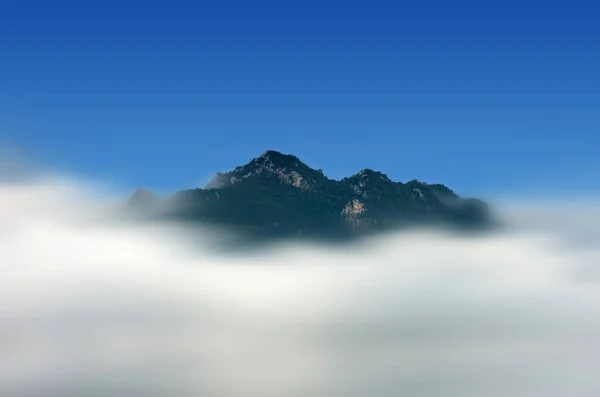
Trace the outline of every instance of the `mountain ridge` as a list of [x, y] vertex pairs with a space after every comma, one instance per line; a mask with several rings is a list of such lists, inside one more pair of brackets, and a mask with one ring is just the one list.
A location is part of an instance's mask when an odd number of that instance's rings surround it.
[[[191, 222], [224, 227], [253, 238], [266, 239], [289, 237], [326, 238], [347, 239], [414, 225], [439, 225], [466, 228], [480, 228], [489, 226], [492, 221], [487, 203], [475, 198], [462, 198], [443, 184], [430, 184], [414, 179], [405, 183], [393, 181], [383, 172], [365, 168], [353, 175], [337, 180], [328, 178], [323, 172], [312, 168], [293, 155], [267, 150], [259, 156], [230, 171], [217, 173], [205, 187], [181, 190], [166, 200], [169, 210], [161, 212], [164, 217]], [[159, 200], [152, 193], [144, 189], [138, 189], [130, 199], [129, 205], [149, 214]]]

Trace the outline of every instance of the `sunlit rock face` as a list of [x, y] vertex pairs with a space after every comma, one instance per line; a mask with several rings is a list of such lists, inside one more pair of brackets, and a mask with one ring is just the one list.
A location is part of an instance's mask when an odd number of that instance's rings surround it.
[[316, 179], [323, 177], [320, 172], [311, 169], [303, 163], [297, 157], [290, 155], [285, 155], [275, 151], [267, 151], [246, 165], [237, 167], [232, 171], [225, 173], [217, 173], [205, 188], [209, 189], [222, 188], [242, 182], [248, 179], [259, 177], [276, 180], [283, 184], [290, 185], [301, 189], [308, 190], [316, 183]]
[[[338, 181], [326, 177], [323, 171], [314, 169], [304, 163], [296, 156], [269, 150], [244, 165], [239, 166], [228, 172], [218, 172], [203, 189], [183, 190], [167, 200], [171, 216], [176, 219], [222, 226], [235, 231], [258, 238], [298, 237], [315, 238], [331, 237], [344, 240], [415, 224], [428, 224], [433, 222], [452, 225], [488, 226], [491, 220], [485, 203], [475, 200], [463, 199], [444, 185], [425, 183], [415, 180], [406, 183], [394, 182], [384, 173], [366, 168], [351, 176]], [[138, 190], [130, 200], [138, 206], [146, 208], [156, 201], [148, 191]]]
[[354, 199], [346, 205], [343, 209], [341, 213], [342, 217], [344, 221], [347, 225], [350, 232], [354, 234], [368, 231], [368, 227], [373, 221], [369, 219], [366, 215], [367, 211], [364, 204], [357, 199]]

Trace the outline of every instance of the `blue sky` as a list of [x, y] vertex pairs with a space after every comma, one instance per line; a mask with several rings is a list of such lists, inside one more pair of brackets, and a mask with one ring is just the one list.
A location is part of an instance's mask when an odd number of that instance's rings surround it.
[[196, 186], [215, 171], [231, 169], [270, 148], [291, 153], [336, 179], [367, 167], [381, 170], [396, 180], [418, 179], [445, 183], [460, 193], [473, 194], [531, 189], [600, 191], [600, 6], [575, 2], [426, 2], [238, 2], [18, 1], [4, 0], [0, 14], [0, 142], [21, 149], [43, 163], [95, 178], [110, 178], [125, 186], [144, 186], [163, 191]]

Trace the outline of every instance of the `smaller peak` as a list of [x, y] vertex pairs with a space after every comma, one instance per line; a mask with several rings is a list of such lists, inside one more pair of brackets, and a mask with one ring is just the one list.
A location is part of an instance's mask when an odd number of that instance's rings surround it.
[[364, 168], [366, 169], [361, 169], [357, 174], [362, 176], [363, 175], [370, 175], [377, 173], [377, 172], [372, 169], [368, 168]]
[[138, 187], [134, 192], [132, 196], [132, 197], [141, 198], [155, 197], [154, 193], [153, 193], [149, 190], [145, 188]]
[[379, 171], [375, 171], [375, 170], [368, 168], [367, 168], [360, 170], [358, 173], [354, 175], [355, 177], [366, 178], [368, 177], [373, 178], [377, 178], [388, 181], [391, 181], [389, 177], [385, 174]]
[[146, 205], [154, 203], [157, 200], [157, 196], [149, 190], [144, 188], [137, 188], [129, 199], [129, 203], [135, 205]]

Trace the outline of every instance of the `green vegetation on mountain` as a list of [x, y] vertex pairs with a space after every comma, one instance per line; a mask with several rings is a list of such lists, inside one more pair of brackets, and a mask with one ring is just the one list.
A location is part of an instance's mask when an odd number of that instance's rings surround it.
[[[416, 180], [405, 183], [394, 182], [381, 172], [365, 169], [354, 175], [338, 181], [327, 178], [321, 170], [312, 169], [294, 156], [272, 151], [267, 151], [247, 164], [225, 173], [218, 173], [206, 187], [181, 191], [167, 200], [162, 216], [202, 224], [221, 226], [257, 238], [267, 238], [301, 236], [316, 238], [348, 238], [413, 225], [438, 224], [467, 227], [487, 226], [491, 222], [488, 207], [482, 200], [461, 198], [444, 185], [423, 183]], [[159, 200], [146, 190], [140, 189], [132, 197], [130, 204], [135, 207], [148, 209], [157, 207]]]

